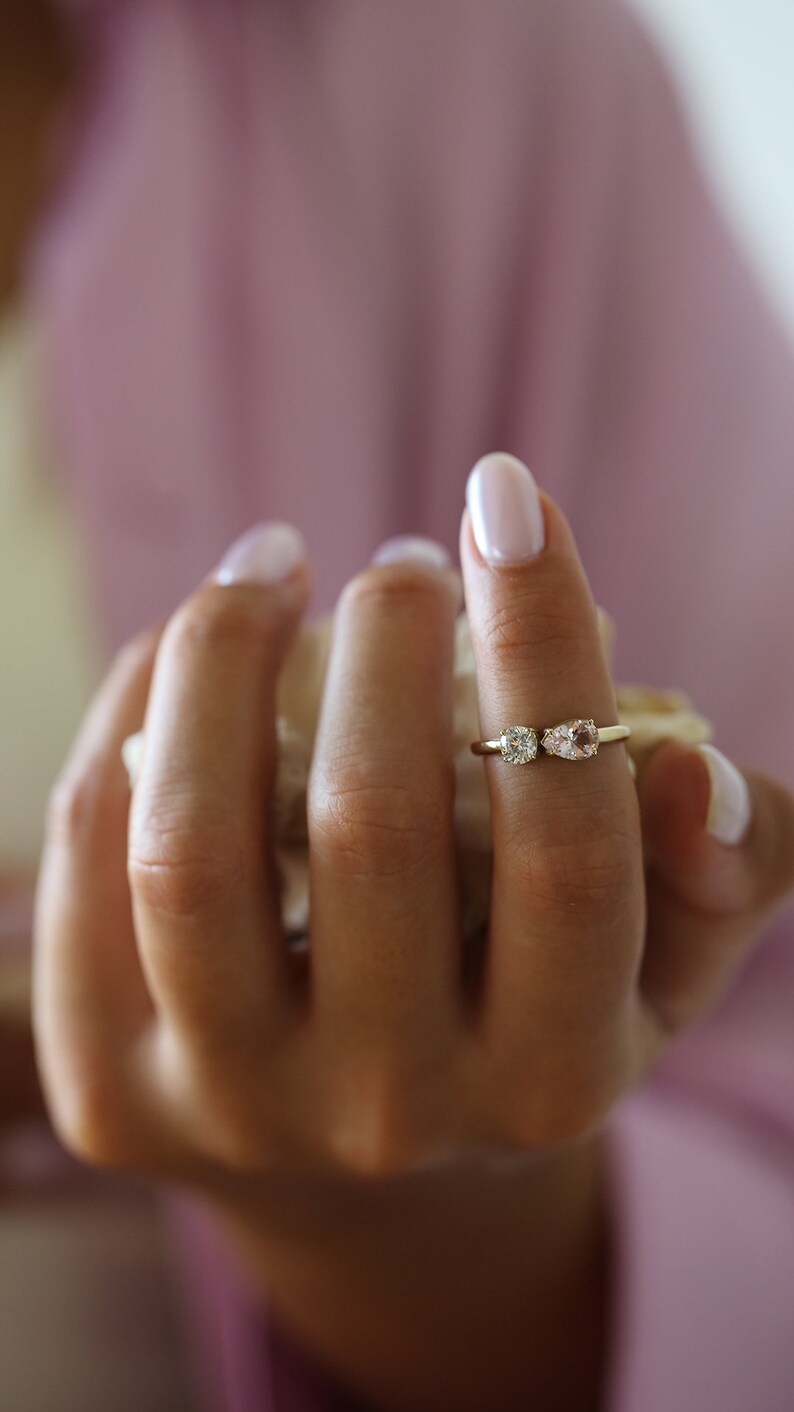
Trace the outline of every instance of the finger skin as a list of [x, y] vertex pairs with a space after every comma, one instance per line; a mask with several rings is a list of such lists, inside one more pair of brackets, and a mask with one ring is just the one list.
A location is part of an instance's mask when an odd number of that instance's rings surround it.
[[129, 787], [120, 752], [123, 739], [141, 725], [160, 629], [143, 634], [122, 650], [94, 701], [50, 799], [34, 919], [33, 1018], [37, 1039], [38, 1060], [56, 1126], [74, 1147], [89, 1147], [99, 1126], [105, 1130], [122, 1122], [132, 1047], [155, 1016], [137, 954], [126, 871]]
[[128, 870], [139, 947], [146, 976], [160, 1014], [199, 1069], [228, 1077], [275, 1037], [289, 1010], [287, 953], [279, 919], [278, 896], [268, 834], [268, 804], [276, 763], [275, 696], [279, 668], [309, 596], [309, 578], [303, 567], [281, 585], [206, 583], [179, 608], [168, 624], [159, 647], [145, 722], [145, 748], [131, 813]]
[[[498, 757], [487, 759], [494, 843], [494, 870], [484, 1018], [486, 1044], [499, 1049], [508, 1065], [521, 1053], [532, 1069], [535, 1089], [580, 1094], [586, 1106], [589, 1091], [613, 1091], [625, 1059], [626, 1027], [644, 927], [642, 857], [636, 796], [623, 744], [609, 744], [589, 761], [571, 762], [544, 756], [529, 765], [511, 766]], [[478, 552], [467, 511], [462, 522], [461, 559], [477, 669], [482, 734], [491, 739], [510, 723], [546, 727], [576, 716], [592, 717], [599, 726], [617, 721], [615, 698], [598, 631], [596, 610], [568, 523], [553, 501], [542, 495], [546, 545], [531, 559], [504, 565], [487, 563]]]
[[452, 574], [407, 563], [370, 568], [348, 585], [338, 605], [309, 791], [312, 939], [312, 1018], [320, 1045], [325, 1035], [335, 1053], [334, 1064], [352, 1063], [351, 1083], [340, 1086], [347, 1094], [367, 1083], [377, 1087], [379, 1073], [415, 1072], [448, 1059], [461, 992], [458, 902], [453, 831], [452, 699], [454, 624], [460, 600], [459, 580]]
[[710, 796], [709, 772], [697, 751], [670, 742], [656, 751], [640, 777], [639, 788], [648, 871], [649, 918], [641, 986], [652, 1012], [667, 1030], [676, 1030], [716, 1002], [794, 885], [794, 799], [784, 787], [759, 775], [746, 773], [752, 801], [751, 827], [738, 845], [726, 846], [706, 833]]

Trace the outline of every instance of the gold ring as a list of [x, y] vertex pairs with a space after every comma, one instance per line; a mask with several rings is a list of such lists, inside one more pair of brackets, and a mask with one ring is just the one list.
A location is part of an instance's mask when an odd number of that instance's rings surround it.
[[586, 719], [575, 718], [539, 731], [529, 726], [515, 725], [504, 728], [497, 739], [474, 742], [470, 748], [475, 755], [499, 755], [509, 764], [526, 764], [536, 760], [541, 745], [547, 754], [574, 761], [592, 758], [597, 754], [600, 745], [629, 739], [631, 728], [621, 724], [597, 727], [592, 718]]

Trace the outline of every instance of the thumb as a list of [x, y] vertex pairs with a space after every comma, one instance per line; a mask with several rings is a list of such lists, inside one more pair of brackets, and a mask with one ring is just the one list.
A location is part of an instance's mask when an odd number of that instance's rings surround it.
[[690, 749], [670, 742], [655, 752], [638, 783], [646, 862], [648, 925], [641, 984], [648, 1001], [669, 1027], [678, 1028], [718, 998], [760, 933], [768, 926], [794, 884], [794, 798], [783, 786], [760, 775], [741, 772], [712, 745]]

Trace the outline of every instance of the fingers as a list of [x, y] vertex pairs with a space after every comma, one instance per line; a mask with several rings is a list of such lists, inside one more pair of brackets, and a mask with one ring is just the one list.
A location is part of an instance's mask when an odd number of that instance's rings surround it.
[[309, 582], [301, 537], [287, 526], [262, 526], [234, 545], [221, 570], [180, 607], [166, 628], [158, 652], [146, 716], [144, 756], [135, 789], [131, 816], [128, 871], [140, 952], [150, 988], [159, 1010], [196, 1064], [218, 1070], [245, 1063], [265, 1038], [274, 1039], [289, 1012], [287, 954], [278, 916], [278, 897], [268, 835], [267, 810], [275, 767], [275, 695], [278, 670], [308, 598]]
[[389, 560], [365, 571], [347, 587], [339, 602], [309, 792], [313, 981], [313, 1020], [338, 1041], [343, 1020], [344, 1045], [358, 1067], [359, 1084], [380, 1065], [416, 1065], [448, 1050], [459, 986], [458, 914], [453, 835], [452, 695], [454, 622], [460, 602], [460, 580], [445, 568], [440, 547], [414, 541], [389, 549]]
[[758, 775], [743, 775], [712, 746], [692, 749], [670, 743], [656, 751], [638, 783], [648, 866], [649, 930], [640, 983], [649, 1005], [665, 1029], [676, 1029], [714, 1003], [794, 883], [794, 798], [781, 786]]
[[[497, 757], [486, 760], [494, 834], [494, 872], [484, 1019], [490, 1043], [501, 1047], [506, 1061], [518, 1051], [531, 1059], [535, 1075], [563, 1073], [568, 1090], [601, 1082], [624, 1035], [617, 1019], [625, 1011], [640, 950], [643, 924], [642, 857], [636, 799], [623, 744], [603, 745], [596, 758], [576, 762], [540, 756], [532, 763], [514, 766]], [[617, 721], [614, 695], [599, 636], [595, 608], [568, 524], [554, 502], [539, 495], [527, 469], [510, 457], [495, 455], [480, 461], [470, 477], [461, 541], [461, 558], [476, 662], [482, 733], [491, 739], [512, 723], [543, 728], [574, 718], [593, 718], [598, 726]]]
[[50, 801], [34, 923], [34, 1019], [42, 1077], [50, 1096], [55, 1123], [75, 1147], [90, 1148], [97, 1124], [119, 1126], [124, 1108], [119, 1094], [129, 1088], [127, 1068], [131, 1045], [154, 1015], [136, 950], [126, 873], [129, 790], [120, 751], [124, 737], [139, 726], [145, 706], [160, 630], [153, 630], [136, 639], [121, 652], [89, 712]]

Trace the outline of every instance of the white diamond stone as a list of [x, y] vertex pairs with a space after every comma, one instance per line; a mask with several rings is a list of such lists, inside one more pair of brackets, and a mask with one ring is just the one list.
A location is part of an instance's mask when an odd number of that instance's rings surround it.
[[530, 728], [522, 726], [512, 726], [501, 732], [500, 742], [503, 759], [511, 764], [523, 764], [531, 762], [536, 758], [538, 751], [538, 742], [536, 732]]
[[544, 732], [542, 744], [547, 753], [566, 759], [577, 760], [589, 758], [597, 753], [599, 741], [597, 728], [592, 720], [573, 719]]

